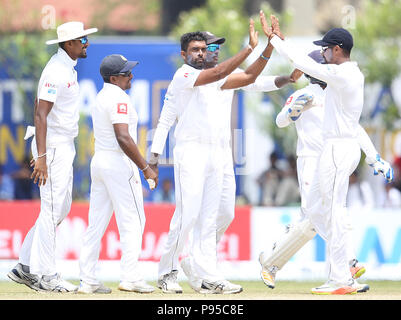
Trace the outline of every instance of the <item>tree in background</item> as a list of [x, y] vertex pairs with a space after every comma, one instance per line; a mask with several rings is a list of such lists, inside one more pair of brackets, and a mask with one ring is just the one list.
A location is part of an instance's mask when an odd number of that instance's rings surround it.
[[401, 25], [399, 20], [401, 16], [401, 0], [383, 0], [379, 1], [368, 0], [361, 2], [361, 9], [358, 13], [356, 18], [355, 29], [349, 31], [353, 32], [355, 44], [354, 56], [360, 65], [365, 77], [366, 84], [380, 84], [383, 88], [381, 94], [384, 98], [379, 101], [369, 116], [373, 119], [378, 113], [382, 117], [377, 117], [378, 121], [377, 125], [383, 127], [388, 130], [392, 130], [397, 127], [401, 127], [400, 116], [401, 105], [397, 106], [391, 93], [391, 86], [394, 80], [400, 75], [401, 69], [401, 42], [400, 38], [401, 30]]

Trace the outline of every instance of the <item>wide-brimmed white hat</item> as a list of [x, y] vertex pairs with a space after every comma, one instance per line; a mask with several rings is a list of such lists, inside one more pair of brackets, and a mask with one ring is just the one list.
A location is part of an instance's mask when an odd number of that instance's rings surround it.
[[79, 38], [98, 31], [98, 29], [96, 28], [84, 29], [84, 24], [81, 22], [71, 21], [73, 22], [68, 22], [61, 25], [57, 27], [57, 33], [58, 39], [50, 40], [46, 41], [46, 44], [49, 45]]

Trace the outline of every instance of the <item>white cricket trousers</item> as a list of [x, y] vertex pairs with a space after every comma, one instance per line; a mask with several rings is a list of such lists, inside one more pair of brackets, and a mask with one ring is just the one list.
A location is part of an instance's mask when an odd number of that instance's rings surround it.
[[197, 244], [191, 247], [196, 274], [203, 279], [210, 281], [219, 280], [217, 269], [216, 242], [216, 221], [221, 197], [223, 174], [222, 166], [224, 149], [221, 145], [193, 142], [179, 142], [174, 149], [174, 169], [176, 206], [174, 214], [171, 220], [169, 233], [159, 265], [159, 277], [178, 269], [179, 258], [188, 239], [189, 232], [193, 229], [202, 240], [196, 242]]
[[309, 193], [308, 193], [304, 211], [318, 233], [326, 242], [328, 254], [329, 274], [329, 279], [339, 284], [346, 285], [351, 278], [347, 253], [347, 210], [345, 206], [349, 182], [349, 177], [356, 168], [360, 159], [360, 147], [355, 139], [326, 139], [324, 145], [318, 164], [317, 171], [314, 177]]
[[114, 211], [119, 232], [122, 256], [121, 257], [121, 281], [135, 282], [142, 279], [138, 261], [141, 250], [143, 232], [145, 225], [145, 218], [141, 180], [138, 169], [135, 165], [125, 154], [115, 151], [96, 151], [91, 161], [91, 180], [90, 201], [88, 217], [88, 227], [85, 233], [79, 259], [80, 273], [80, 279], [89, 284], [98, 284], [96, 273], [96, 267], [98, 262], [102, 238]]
[[[48, 170], [48, 179], [45, 185], [40, 187], [40, 197], [41, 201], [40, 212], [35, 224], [30, 230], [26, 236], [22, 245], [19, 258], [19, 262], [30, 267], [30, 273], [41, 275], [54, 275], [56, 272], [56, 259], [55, 255], [56, 243], [56, 228], [68, 214], [71, 208], [72, 198], [73, 172], [73, 162], [75, 155], [75, 148], [73, 139], [67, 142], [59, 143], [57, 147], [47, 147], [46, 155], [46, 159]], [[36, 141], [33, 137], [31, 148], [33, 156], [37, 157]]]
[[[297, 158], [297, 173], [300, 191], [301, 199], [301, 221], [306, 218], [304, 213], [306, 206], [306, 201], [307, 197], [310, 192], [311, 186], [318, 166], [319, 158], [318, 156], [303, 156]], [[347, 211], [347, 215], [345, 220], [347, 232], [346, 241], [348, 262], [356, 258], [355, 249], [353, 243], [352, 231], [353, 227], [351, 222], [351, 218], [348, 209]]]

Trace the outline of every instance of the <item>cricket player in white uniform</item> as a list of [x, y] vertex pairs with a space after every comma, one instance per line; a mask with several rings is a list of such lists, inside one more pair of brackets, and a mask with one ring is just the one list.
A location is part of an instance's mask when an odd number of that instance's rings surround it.
[[[296, 68], [311, 76], [327, 83], [324, 112], [323, 127], [323, 135], [324, 143], [323, 148], [305, 205], [305, 213], [318, 233], [327, 242], [329, 271], [328, 281], [324, 284], [311, 290], [312, 294], [347, 294], [356, 293], [357, 289], [352, 286], [353, 281], [348, 262], [346, 241], [347, 225], [346, 227], [347, 210], [345, 206], [349, 180], [349, 176], [357, 167], [360, 157], [360, 148], [356, 139], [358, 131], [359, 119], [363, 108], [364, 86], [364, 77], [356, 63], [350, 60], [350, 53], [353, 46], [353, 37], [347, 30], [340, 28], [334, 28], [327, 32], [323, 39], [313, 43], [323, 47], [323, 56], [328, 64], [320, 64], [306, 55], [301, 54], [288, 43], [281, 34], [277, 17], [271, 16], [272, 27], [268, 27], [263, 12], [261, 12], [263, 29], [277, 51], [291, 61]], [[374, 163], [377, 159], [368, 159], [368, 163]]]
[[97, 28], [84, 29], [82, 22], [68, 22], [57, 27], [58, 39], [46, 41], [48, 45], [58, 43], [59, 47], [58, 52], [52, 56], [43, 71], [39, 82], [35, 104], [34, 119], [35, 127], [28, 127], [25, 139], [35, 135], [31, 147], [34, 160], [30, 164], [34, 166], [32, 177], [40, 188], [41, 207], [40, 212], [35, 224], [30, 230], [24, 240], [20, 253], [19, 263], [7, 274], [13, 281], [24, 284], [33, 289], [39, 291], [70, 292], [75, 290], [76, 286], [66, 281], [62, 280], [56, 269], [55, 249], [56, 233], [56, 228], [69, 213], [72, 201], [73, 163], [75, 155], [74, 139], [78, 134], [79, 107], [78, 103], [79, 93], [79, 87], [75, 68], [78, 58], [86, 58], [89, 44], [87, 35], [96, 32]]
[[138, 115], [129, 97], [125, 91], [131, 88], [132, 75], [131, 70], [138, 62], [128, 61], [123, 55], [115, 54], [105, 57], [102, 61], [100, 68], [100, 73], [104, 80], [104, 86], [97, 96], [95, 105], [92, 110], [92, 115], [95, 143], [95, 153], [91, 162], [91, 179], [90, 204], [88, 218], [89, 223], [84, 238], [80, 254], [80, 286], [77, 293], [111, 293], [111, 289], [104, 286], [96, 277], [95, 273], [100, 251], [101, 241], [114, 210], [119, 231], [122, 251], [121, 264], [121, 280], [118, 290], [146, 293], [154, 292], [154, 288], [146, 283], [142, 278], [138, 265], [138, 261], [142, 245], [142, 236], [145, 225], [145, 218], [141, 180], [139, 168], [147, 180], [152, 179], [157, 186], [157, 175], [149, 166], [141, 155], [137, 146], [137, 131]]
[[[230, 82], [224, 78], [235, 70], [246, 58], [257, 44], [257, 35], [254, 30], [253, 21], [250, 22], [250, 38], [248, 47], [242, 50], [236, 55], [220, 64], [215, 68], [202, 71], [206, 50], [206, 39], [203, 33], [199, 32], [184, 34], [181, 39], [181, 54], [185, 63], [175, 74], [166, 94], [164, 105], [170, 108], [163, 107], [158, 126], [155, 133], [151, 150], [152, 158], [148, 162], [156, 166], [158, 155], [162, 154], [168, 132], [172, 124], [163, 122], [167, 119], [176, 119], [178, 113], [178, 121], [175, 131], [176, 144], [174, 150], [174, 170], [176, 193], [176, 209], [170, 224], [170, 230], [164, 253], [160, 259], [158, 287], [167, 293], [181, 293], [182, 289], [177, 282], [178, 265], [180, 256], [189, 234], [201, 214], [202, 223], [211, 227], [203, 229], [203, 236], [202, 246], [197, 255], [199, 259], [197, 272], [206, 280], [205, 289], [215, 293], [236, 293], [242, 291], [241, 287], [220, 278], [217, 272], [216, 249], [216, 220], [222, 187], [223, 173], [224, 150], [227, 146], [223, 134], [221, 120], [223, 111], [216, 106], [216, 89], [225, 86], [233, 86], [242, 82], [244, 77], [251, 83], [255, 77], [247, 72], [233, 77]], [[261, 61], [252, 68], [263, 69], [265, 61]], [[173, 103], [165, 103], [173, 98]], [[172, 111], [171, 106], [179, 109]]]
[[[227, 146], [224, 151], [223, 174], [223, 184], [216, 224], [217, 232], [216, 243], [218, 244], [224, 233], [234, 219], [235, 211], [235, 192], [236, 186], [231, 145], [231, 114], [234, 89], [225, 90], [217, 89], [217, 93], [215, 97], [215, 103], [216, 107], [221, 108], [223, 112], [221, 119], [223, 127], [224, 138]], [[188, 257], [184, 258], [181, 262], [181, 266], [189, 281], [190, 286], [196, 291], [200, 292], [204, 292], [202, 285], [202, 279], [196, 273], [196, 256], [196, 248], [201, 248], [202, 235], [202, 228], [198, 228], [194, 230]], [[292, 76], [258, 76], [254, 83], [240, 88], [246, 91], [251, 91], [268, 92], [276, 90], [291, 82], [295, 82]], [[205, 32], [208, 48], [204, 68], [214, 68], [218, 63], [220, 45], [225, 42], [225, 38], [219, 38], [209, 32]], [[261, 54], [258, 59], [262, 59], [269, 60], [272, 52], [271, 46], [268, 51]], [[237, 69], [233, 72], [244, 72], [240, 69]], [[172, 117], [170, 123], [174, 122], [176, 118]]]
[[[306, 75], [310, 82], [307, 86], [293, 93], [287, 100], [281, 111], [277, 116], [276, 121], [277, 126], [283, 128], [294, 122], [298, 136], [297, 149], [297, 165], [298, 179], [301, 197], [301, 217], [300, 221], [290, 226], [285, 235], [275, 244], [273, 249], [260, 253], [260, 261], [262, 265], [261, 278], [269, 288], [275, 288], [275, 279], [277, 271], [282, 269], [292, 256], [316, 235], [316, 231], [303, 212], [311, 183], [315, 174], [320, 154], [323, 148], [322, 126], [323, 122], [325, 93], [326, 83]], [[353, 246], [353, 240], [351, 234], [352, 225], [348, 221], [347, 245], [348, 257], [351, 273], [354, 279], [359, 278], [365, 271], [365, 267], [357, 265], [357, 261]], [[359, 125], [357, 139], [360, 146], [369, 159], [378, 154], [365, 130]], [[308, 55], [319, 63], [326, 63], [320, 51], [316, 50]], [[366, 292], [370, 286], [354, 282], [358, 292]], [[387, 165], [387, 169], [391, 171], [391, 167]]]

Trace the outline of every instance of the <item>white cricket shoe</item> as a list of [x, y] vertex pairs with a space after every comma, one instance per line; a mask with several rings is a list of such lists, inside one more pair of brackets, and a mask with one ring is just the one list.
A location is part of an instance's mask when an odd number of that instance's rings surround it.
[[310, 289], [312, 294], [325, 295], [338, 295], [353, 294], [357, 293], [357, 289], [351, 286], [353, 285], [343, 285], [337, 284], [332, 281], [327, 281], [326, 283], [318, 287]]
[[78, 290], [77, 289], [76, 293], [89, 294], [109, 294], [113, 291], [111, 289], [105, 286], [101, 283], [94, 285], [89, 284], [81, 280], [80, 283]]
[[45, 276], [47, 275], [41, 277], [39, 284], [40, 289], [44, 291], [57, 292], [63, 293], [68, 292], [73, 292], [78, 290], [77, 286], [69, 282], [62, 279], [61, 278], [59, 273], [56, 274], [51, 276]]
[[266, 267], [264, 266], [263, 261], [265, 260], [264, 256], [264, 252], [261, 252], [259, 256], [259, 261], [261, 265], [262, 268], [260, 274], [261, 278], [266, 286], [272, 289], [276, 288], [275, 287], [275, 279], [278, 269], [276, 266]]
[[159, 278], [157, 286], [165, 293], [170, 293], [179, 294], [183, 292], [182, 288], [179, 284], [177, 280], [177, 278], [178, 270], [172, 270], [170, 273], [166, 274]]
[[40, 277], [36, 275], [24, 271], [21, 263], [19, 263], [9, 272], [8, 272], [7, 276], [16, 283], [23, 284], [34, 290], [39, 291], [40, 291], [39, 283], [40, 279]]
[[223, 280], [211, 282], [209, 281], [203, 280], [202, 282], [201, 289], [200, 293], [204, 293], [223, 294], [234, 294], [239, 293], [243, 291], [243, 289], [240, 285], [234, 284], [230, 282], [227, 280]]
[[356, 289], [357, 293], [360, 293], [367, 292], [370, 288], [368, 284], [365, 284], [357, 282], [354, 278], [353, 280], [353, 284], [350, 286]]
[[126, 291], [140, 293], [152, 293], [155, 289], [154, 287], [148, 284], [143, 280], [142, 280], [132, 282], [126, 281], [121, 281], [118, 287], [118, 290], [122, 291]]
[[184, 273], [188, 279], [189, 284], [194, 291], [199, 292], [201, 291], [202, 280], [195, 275], [193, 270], [192, 270], [189, 257], [185, 257], [181, 262], [181, 269], [182, 267]]

